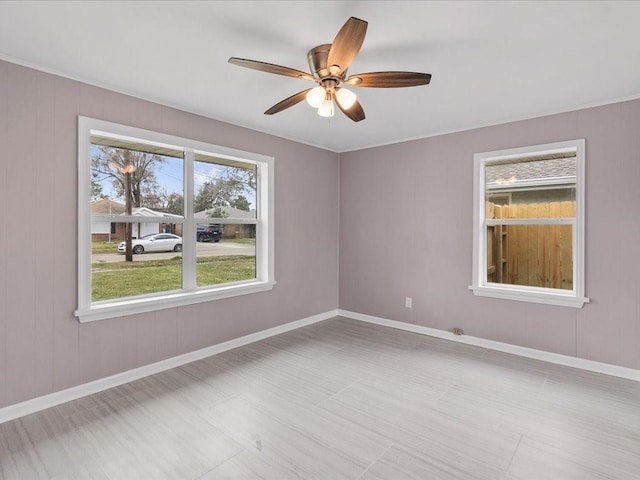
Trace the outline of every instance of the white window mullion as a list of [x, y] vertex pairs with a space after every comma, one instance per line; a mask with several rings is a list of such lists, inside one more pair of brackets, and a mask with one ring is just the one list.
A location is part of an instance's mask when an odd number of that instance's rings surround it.
[[193, 209], [194, 199], [194, 154], [193, 150], [185, 149], [184, 170], [184, 215], [185, 219], [183, 225], [183, 268], [182, 272], [183, 278], [183, 289], [189, 291], [195, 290], [197, 286], [196, 277], [196, 264], [197, 260], [196, 247], [196, 226]]
[[261, 182], [262, 178], [261, 169], [260, 165], [257, 165], [256, 172], [256, 185], [257, 189], [256, 196], [256, 213], [255, 236], [256, 237], [255, 246], [256, 261], [255, 266], [256, 279], [263, 279], [263, 274], [264, 270], [262, 263], [265, 257], [262, 250], [263, 240], [262, 238], [265, 231], [265, 226], [263, 221], [264, 217], [261, 210], [263, 205], [263, 200], [261, 197], [263, 190]]
[[[485, 179], [484, 162], [480, 159], [476, 158], [474, 161], [474, 190], [476, 194], [474, 197], [474, 206], [473, 215], [474, 219], [473, 250], [473, 270], [473, 285], [485, 285], [487, 282], [487, 261], [486, 257], [487, 243], [487, 233], [485, 193], [484, 187], [485, 183]], [[479, 186], [482, 188], [475, 188]]]
[[574, 243], [573, 257], [575, 278], [582, 279], [574, 284], [577, 298], [585, 297], [585, 211], [586, 207], [585, 202], [585, 142], [583, 140], [577, 144], [577, 150], [578, 166], [576, 184], [576, 200], [578, 207], [573, 231]]
[[[578, 241], [578, 222], [574, 221], [571, 226], [571, 259], [573, 262], [573, 278], [583, 278], [581, 269], [582, 265], [579, 252], [581, 242]], [[580, 282], [573, 282], [573, 292], [579, 297], [584, 296], [584, 284]]]
[[274, 227], [273, 223], [274, 217], [274, 171], [271, 158], [267, 161], [257, 165], [257, 200], [256, 245], [256, 278], [263, 281], [274, 282], [274, 274], [272, 266], [274, 261]]
[[78, 189], [78, 213], [79, 217], [78, 228], [78, 308], [86, 310], [91, 306], [92, 257], [90, 197], [90, 189], [91, 175], [90, 170], [91, 164], [90, 160], [91, 156], [90, 127], [89, 122], [81, 116], [78, 120], [78, 174], [79, 178]]

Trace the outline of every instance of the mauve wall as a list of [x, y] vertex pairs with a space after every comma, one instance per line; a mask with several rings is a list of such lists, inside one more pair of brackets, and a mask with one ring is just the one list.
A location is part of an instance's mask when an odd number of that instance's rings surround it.
[[[444, 330], [460, 327], [469, 335], [640, 370], [640, 99], [616, 104], [342, 154], [341, 165], [340, 308], [361, 313]], [[467, 288], [471, 281], [472, 261], [472, 185], [474, 153], [567, 140], [586, 138], [586, 294], [592, 301], [580, 309], [476, 297]], [[413, 309], [404, 308], [405, 296], [413, 297]]]
[[[338, 298], [339, 155], [194, 115], [23, 67], [0, 61], [0, 203], [3, 207], [0, 237], [0, 408], [217, 343], [337, 308]], [[132, 316], [80, 324], [72, 314], [76, 307], [77, 183], [77, 115], [87, 116], [177, 135], [275, 157], [276, 285], [273, 291]]]

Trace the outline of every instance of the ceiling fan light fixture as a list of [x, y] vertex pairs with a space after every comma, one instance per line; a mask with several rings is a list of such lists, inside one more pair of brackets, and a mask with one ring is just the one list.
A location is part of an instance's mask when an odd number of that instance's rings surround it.
[[426, 73], [399, 71], [379, 71], [347, 76], [347, 72], [364, 42], [368, 22], [351, 16], [338, 32], [331, 44], [322, 44], [311, 49], [307, 54], [310, 73], [279, 65], [235, 57], [229, 58], [229, 63], [239, 66], [273, 74], [307, 80], [316, 83], [315, 87], [306, 89], [292, 95], [277, 103], [265, 111], [264, 115], [273, 115], [306, 100], [323, 117], [333, 117], [336, 105], [351, 121], [360, 122], [366, 118], [362, 106], [354, 93], [341, 87], [341, 84], [357, 87], [391, 88], [410, 87], [429, 84], [432, 75]]
[[353, 106], [357, 99], [357, 97], [355, 93], [351, 91], [344, 88], [340, 88], [340, 89], [336, 91], [336, 99], [339, 104], [343, 109], [347, 110]]
[[318, 86], [313, 88], [307, 92], [306, 96], [306, 100], [309, 105], [314, 108], [320, 107], [324, 100], [326, 96], [326, 91], [322, 86]]
[[322, 103], [318, 109], [317, 112], [319, 116], [326, 117], [333, 117], [334, 115], [334, 104], [332, 100], [328, 95], [327, 97]]

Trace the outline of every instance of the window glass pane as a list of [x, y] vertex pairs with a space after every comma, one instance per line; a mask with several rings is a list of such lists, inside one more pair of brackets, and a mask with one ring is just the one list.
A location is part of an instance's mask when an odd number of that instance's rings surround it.
[[[92, 301], [96, 301], [182, 289], [182, 223], [184, 216], [183, 166], [182, 151], [169, 151], [170, 155], [162, 155], [150, 148], [146, 151], [142, 150], [144, 144], [131, 144], [129, 149], [126, 142], [113, 140], [118, 146], [109, 145], [109, 138], [104, 137], [92, 137], [91, 154], [91, 197], [90, 201], [92, 256], [91, 281]], [[140, 221], [132, 222], [125, 220], [125, 216], [139, 217]]]
[[[160, 234], [156, 233], [132, 240], [132, 261], [126, 261], [125, 249], [126, 241], [109, 243], [105, 242], [94, 242], [91, 277], [92, 285], [92, 301], [96, 301], [176, 290], [182, 288], [182, 237], [172, 234]], [[134, 228], [137, 224], [128, 224]]]
[[486, 201], [498, 205], [521, 205], [521, 207], [504, 212], [497, 211], [496, 214], [504, 214], [494, 218], [555, 218], [561, 216], [575, 217], [575, 208], [567, 210], [568, 203], [564, 205], [564, 211], [550, 211], [544, 204], [550, 204], [550, 208], [560, 208], [560, 202], [572, 202], [575, 206], [576, 190], [576, 156], [556, 158], [540, 158], [534, 157], [486, 162], [485, 171], [485, 195]]
[[199, 287], [239, 281], [256, 279], [256, 269], [255, 224], [199, 224], [197, 227], [199, 240], [196, 247], [197, 255], [197, 277], [196, 282]]
[[204, 219], [256, 219], [257, 195], [256, 178], [257, 180], [256, 166], [242, 162], [232, 162], [198, 152], [194, 166], [194, 216], [197, 220]]
[[131, 214], [136, 216], [183, 217], [183, 158], [121, 148], [92, 144], [91, 149], [91, 194], [90, 203], [92, 215], [125, 215], [127, 211], [127, 196], [130, 201]]
[[567, 201], [529, 202], [506, 204], [497, 204], [492, 201], [494, 199], [489, 199], [486, 203], [485, 217], [488, 219], [516, 219], [539, 218], [575, 218], [576, 212], [576, 204], [575, 200]]
[[256, 170], [255, 165], [222, 159], [198, 151], [194, 165], [194, 216], [197, 222], [196, 228], [197, 248], [197, 274], [196, 283], [199, 287], [252, 279], [256, 279], [256, 233], [257, 207]]
[[573, 290], [572, 225], [497, 225], [487, 227], [487, 281], [491, 283], [502, 283], [507, 284]]

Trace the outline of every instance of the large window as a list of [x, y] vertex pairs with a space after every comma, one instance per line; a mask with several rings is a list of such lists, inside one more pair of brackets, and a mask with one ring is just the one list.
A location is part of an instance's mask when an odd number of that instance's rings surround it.
[[84, 322], [268, 290], [273, 287], [273, 158], [83, 117], [79, 117], [79, 240], [79, 275], [77, 316]]
[[589, 300], [584, 296], [584, 139], [544, 145], [476, 154], [474, 158], [474, 254], [472, 291], [477, 295], [558, 305], [580, 307]]

